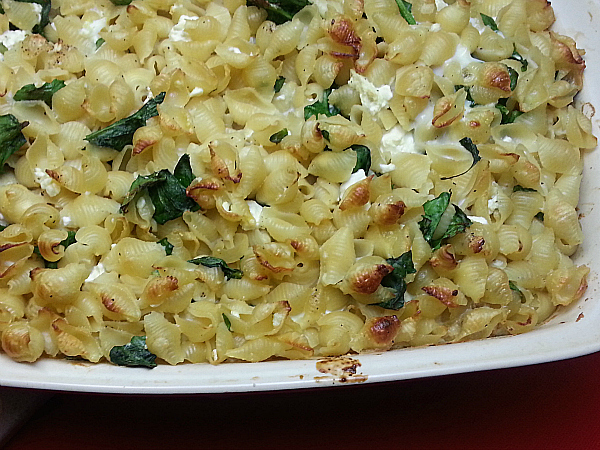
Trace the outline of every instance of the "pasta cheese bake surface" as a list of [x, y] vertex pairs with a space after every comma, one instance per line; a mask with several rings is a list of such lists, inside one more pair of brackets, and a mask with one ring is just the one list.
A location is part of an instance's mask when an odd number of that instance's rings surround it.
[[569, 259], [583, 239], [576, 209], [582, 173], [582, 151], [596, 146], [589, 119], [572, 102], [581, 89], [585, 62], [573, 39], [548, 30], [555, 18], [547, 0], [278, 0], [2, 0], [0, 14], [0, 216], [0, 331], [3, 352], [15, 360], [32, 362], [45, 355], [152, 368], [161, 360], [169, 364], [304, 358], [455, 342], [529, 331], [584, 294], [589, 269]]

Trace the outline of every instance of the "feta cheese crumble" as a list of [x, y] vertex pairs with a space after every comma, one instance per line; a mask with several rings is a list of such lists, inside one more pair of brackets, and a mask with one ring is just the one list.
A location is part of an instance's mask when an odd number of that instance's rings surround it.
[[34, 178], [35, 182], [39, 184], [42, 190], [44, 190], [50, 197], [54, 197], [60, 193], [61, 188], [59, 183], [47, 174], [45, 170], [38, 167], [34, 168]]
[[28, 31], [20, 30], [9, 30], [0, 35], [0, 44], [4, 45], [8, 51], [9, 50], [21, 42], [26, 38], [29, 33]]
[[179, 19], [177, 24], [173, 26], [168, 36], [169, 40], [174, 41], [186, 42], [190, 42], [191, 38], [185, 29], [188, 21], [195, 21], [199, 20], [199, 17], [183, 15], [180, 15]]
[[389, 85], [384, 85], [378, 88], [368, 79], [352, 70], [348, 83], [354, 90], [358, 92], [362, 105], [366, 107], [372, 114], [376, 114], [384, 108], [388, 107], [389, 103], [393, 96], [393, 93]]

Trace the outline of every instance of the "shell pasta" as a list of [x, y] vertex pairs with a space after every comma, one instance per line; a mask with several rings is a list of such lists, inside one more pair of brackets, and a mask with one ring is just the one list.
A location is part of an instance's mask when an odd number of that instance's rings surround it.
[[298, 359], [457, 342], [526, 332], [545, 322], [556, 310], [580, 299], [586, 290], [588, 269], [569, 258], [584, 241], [576, 210], [583, 169], [582, 154], [596, 146], [590, 119], [572, 103], [583, 86], [584, 54], [572, 39], [550, 30], [555, 15], [547, 0], [313, 0], [287, 3], [251, 0], [52, 0], [1, 0], [0, 7], [0, 329], [2, 351], [16, 361], [33, 362], [42, 357], [65, 357], [130, 366]]

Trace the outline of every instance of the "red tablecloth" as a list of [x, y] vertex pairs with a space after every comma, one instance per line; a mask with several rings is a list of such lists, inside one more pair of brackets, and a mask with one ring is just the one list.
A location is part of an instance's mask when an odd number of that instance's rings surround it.
[[311, 390], [242, 394], [179, 396], [124, 396], [59, 393], [44, 405], [6, 446], [6, 450], [37, 449], [190, 449], [222, 448], [281, 449], [344, 448], [478, 449], [600, 449], [600, 352], [592, 355], [569, 360], [532, 366], [383, 384], [343, 386]]

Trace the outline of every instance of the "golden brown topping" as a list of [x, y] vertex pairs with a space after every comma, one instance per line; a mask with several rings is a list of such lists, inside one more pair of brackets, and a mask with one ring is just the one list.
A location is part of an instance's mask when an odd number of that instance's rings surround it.
[[400, 322], [396, 315], [388, 316], [372, 318], [367, 321], [368, 332], [371, 338], [376, 344], [388, 347], [392, 345], [400, 327]]
[[459, 292], [457, 289], [452, 289], [447, 287], [437, 286], [425, 286], [420, 288], [429, 295], [436, 298], [449, 307], [454, 307], [458, 306], [455, 302], [455, 298], [458, 296]]
[[354, 52], [350, 57], [357, 57], [360, 51], [361, 45], [361, 41], [360, 37], [356, 35], [351, 21], [344, 18], [332, 20], [331, 25], [329, 30], [329, 34], [334, 41], [340, 44], [348, 46], [353, 48]]
[[351, 186], [345, 193], [344, 197], [338, 207], [343, 211], [355, 207], [360, 207], [366, 204], [370, 198], [370, 185], [374, 175], [372, 175], [360, 181]]
[[375, 292], [381, 283], [382, 278], [393, 271], [393, 266], [386, 264], [378, 264], [367, 269], [351, 275], [350, 280], [349, 279], [351, 287], [355, 292], [365, 294], [371, 294]]

